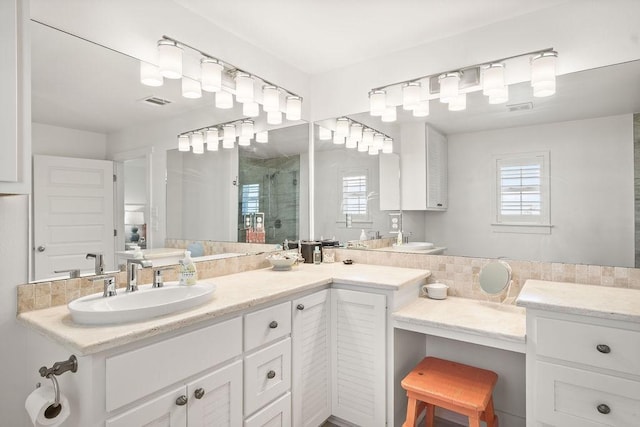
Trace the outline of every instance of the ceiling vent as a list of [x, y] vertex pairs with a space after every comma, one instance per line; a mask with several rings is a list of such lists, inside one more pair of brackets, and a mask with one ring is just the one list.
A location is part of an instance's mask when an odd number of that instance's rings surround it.
[[507, 108], [509, 112], [516, 112], [521, 111], [532, 110], [533, 106], [532, 102], [524, 102], [526, 103], [512, 104], [506, 105]]
[[145, 98], [139, 101], [152, 105], [159, 106], [163, 106], [171, 103], [171, 101], [164, 99], [156, 97], [150, 96], [152, 97]]

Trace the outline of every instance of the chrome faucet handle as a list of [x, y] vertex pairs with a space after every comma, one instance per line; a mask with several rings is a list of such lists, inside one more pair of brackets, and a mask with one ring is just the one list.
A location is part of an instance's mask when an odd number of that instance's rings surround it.
[[80, 277], [80, 269], [70, 269], [66, 270], [55, 270], [54, 273], [69, 273], [69, 278], [71, 279]]
[[164, 286], [163, 275], [163, 271], [173, 269], [173, 266], [166, 266], [164, 267], [158, 267], [154, 268], [153, 273], [153, 283], [152, 287], [155, 288], [160, 288]]
[[99, 253], [89, 253], [86, 255], [86, 259], [93, 258], [94, 258], [95, 262], [94, 263], [94, 270], [96, 275], [99, 275], [104, 273], [104, 258], [103, 254]]
[[88, 279], [94, 282], [99, 280], [103, 280], [104, 289], [103, 292], [103, 297], [109, 297], [117, 295], [116, 286], [116, 281], [115, 276], [109, 275], [100, 275]]

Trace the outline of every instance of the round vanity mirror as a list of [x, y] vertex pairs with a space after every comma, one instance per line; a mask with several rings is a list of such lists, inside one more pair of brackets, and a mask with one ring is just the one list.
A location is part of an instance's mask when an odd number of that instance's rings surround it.
[[480, 271], [479, 282], [481, 288], [486, 294], [494, 295], [503, 291], [509, 284], [511, 280], [511, 268], [505, 261], [493, 261], [484, 266]]

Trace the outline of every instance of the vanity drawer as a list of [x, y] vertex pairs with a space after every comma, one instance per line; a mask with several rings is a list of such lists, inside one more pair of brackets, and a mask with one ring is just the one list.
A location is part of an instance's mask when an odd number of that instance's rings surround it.
[[536, 364], [536, 397], [537, 401], [536, 414], [536, 421], [556, 426], [569, 427], [612, 426], [640, 426], [640, 382], [539, 361]]
[[286, 302], [245, 315], [244, 344], [245, 351], [249, 351], [257, 347], [275, 340], [291, 333], [291, 302]]
[[233, 319], [207, 327], [134, 350], [111, 357], [106, 358], [106, 410], [111, 411], [188, 377], [217, 365], [242, 353], [241, 343], [242, 319], [238, 317]]
[[290, 389], [291, 385], [291, 338], [286, 339], [263, 349], [245, 358], [244, 371], [244, 406], [245, 416], [251, 414], [269, 402]]
[[265, 426], [272, 427], [291, 427], [291, 394], [287, 392], [287, 394], [246, 420], [243, 427], [261, 427]]
[[538, 355], [560, 359], [568, 361], [617, 371], [640, 376], [640, 331], [635, 331], [593, 324], [538, 317], [536, 321], [537, 333], [537, 346], [536, 350]]

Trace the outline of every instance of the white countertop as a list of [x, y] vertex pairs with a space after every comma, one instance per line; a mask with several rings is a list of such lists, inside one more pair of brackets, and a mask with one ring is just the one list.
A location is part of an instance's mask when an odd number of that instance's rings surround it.
[[105, 350], [230, 314], [262, 304], [334, 283], [362, 285], [383, 290], [397, 290], [406, 285], [417, 283], [423, 283], [430, 274], [429, 270], [412, 269], [362, 264], [344, 265], [340, 263], [318, 265], [302, 264], [289, 271], [276, 271], [269, 269], [256, 270], [208, 279], [217, 284], [217, 289], [212, 300], [206, 304], [190, 310], [145, 321], [118, 325], [98, 326], [84, 326], [73, 323], [66, 305], [22, 313], [17, 317], [20, 322], [59, 343], [79, 355], [87, 355]]
[[393, 313], [394, 327], [407, 330], [489, 346], [522, 353], [526, 351], [525, 345], [526, 327], [526, 309], [512, 305], [489, 302], [457, 297], [448, 297], [443, 300], [420, 298], [399, 310]]
[[428, 254], [435, 255], [442, 254], [448, 247], [434, 247], [430, 249], [424, 250], [410, 249], [410, 247], [405, 247], [401, 246], [391, 246], [375, 249], [373, 249], [377, 251], [390, 252], [400, 253], [423, 254]]
[[559, 282], [535, 280], [527, 280], [516, 301], [519, 306], [534, 309], [541, 309], [570, 314], [585, 315], [608, 319], [636, 322], [640, 323], [640, 290]]

